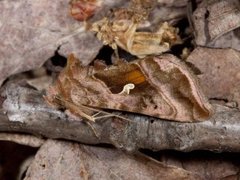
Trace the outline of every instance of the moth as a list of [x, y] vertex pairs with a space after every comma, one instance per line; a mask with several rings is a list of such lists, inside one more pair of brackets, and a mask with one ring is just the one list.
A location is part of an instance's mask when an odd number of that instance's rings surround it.
[[81, 116], [88, 120], [95, 121], [100, 113], [105, 117], [111, 116], [111, 114], [103, 111], [107, 109], [138, 113], [164, 119], [185, 122], [199, 121], [207, 119], [213, 114], [213, 110], [207, 99], [203, 94], [196, 78], [186, 65], [173, 55], [167, 54], [159, 56], [150, 56], [130, 62], [120, 62], [116, 65], [107, 66], [102, 61], [97, 61], [91, 66], [82, 66], [79, 60], [72, 55], [68, 56], [68, 62], [66, 67], [60, 74], [55, 85], [48, 89], [46, 98], [49, 103], [56, 107], [64, 107], [77, 116]]

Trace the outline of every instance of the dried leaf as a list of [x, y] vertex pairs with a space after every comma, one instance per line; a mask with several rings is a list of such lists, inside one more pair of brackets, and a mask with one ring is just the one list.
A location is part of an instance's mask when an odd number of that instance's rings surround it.
[[133, 55], [140, 57], [144, 57], [148, 55], [157, 55], [167, 51], [172, 47], [170, 46], [181, 43], [181, 40], [178, 34], [178, 29], [168, 24], [167, 22], [161, 23], [156, 32], [138, 31], [141, 24], [147, 20], [153, 6], [151, 1], [146, 1], [145, 3], [141, 3], [138, 1], [133, 1], [132, 6], [125, 8], [114, 10], [114, 18], [105, 17], [102, 19], [93, 23], [91, 29], [91, 30], [95, 32], [98, 39], [102, 41], [104, 45], [109, 45], [116, 50], [118, 46], [125, 50]]
[[227, 99], [229, 101], [235, 101], [240, 105], [240, 70], [239, 72], [240, 66], [240, 52], [230, 49], [217, 49], [203, 48], [199, 47], [194, 50], [190, 55], [187, 60], [196, 66], [201, 72], [199, 76], [202, 87], [208, 98], [223, 99]]
[[239, 179], [239, 153], [217, 153], [205, 151], [198, 151], [190, 152], [186, 154], [185, 153], [168, 151], [165, 151], [160, 153], [156, 153], [155, 157], [165, 164], [168, 165], [176, 166], [197, 174], [204, 179], [232, 180], [236, 180]]
[[207, 47], [222, 48], [230, 48], [240, 51], [240, 28], [238, 28], [225, 34], [219, 37], [219, 38], [212, 42], [207, 45]]
[[[102, 45], [95, 37], [93, 33], [86, 32], [83, 23], [74, 20], [69, 14], [69, 0], [50, 1], [46, 0], [39, 1], [31, 0], [20, 0], [8, 1], [4, 0], [0, 2], [0, 9], [1, 13], [0, 22], [0, 41], [0, 52], [1, 56], [0, 65], [0, 85], [10, 75], [40, 67], [45, 61], [54, 55], [55, 51], [58, 51], [61, 55], [66, 56], [72, 52], [73, 52], [79, 56], [85, 65], [89, 64], [97, 54]], [[115, 6], [116, 4], [119, 5], [120, 0], [118, 1], [113, 1], [107, 4], [104, 3], [104, 8], [108, 9]]]
[[[239, 27], [240, 27], [240, 4], [238, 0], [211, 0], [213, 1], [204, 0], [194, 12], [192, 17], [195, 33], [195, 38], [196, 44], [203, 46], [214, 47], [220, 47], [215, 42], [219, 37]], [[231, 47], [231, 44], [229, 42], [228, 47]]]
[[114, 149], [89, 146], [66, 142], [48, 140], [40, 149], [37, 154], [34, 161], [28, 169], [25, 180], [32, 179], [93, 179], [91, 180], [100, 179], [106, 179], [104, 180], [113, 179], [161, 179], [165, 180], [178, 179], [201, 179], [197, 176], [183, 169], [163, 165], [159, 162], [154, 161], [145, 157], [139, 156], [132, 156], [125, 154], [121, 151]]
[[[83, 67], [78, 60], [71, 55], [68, 60], [68, 64], [66, 68], [60, 75], [55, 86], [49, 89], [47, 99], [51, 104], [64, 106], [69, 109], [72, 113], [82, 116], [78, 109], [84, 106], [120, 110], [139, 113], [166, 119], [181, 121], [190, 121], [207, 119], [212, 115], [212, 107], [202, 93], [195, 77], [186, 66], [175, 57], [171, 55], [165, 55], [157, 57], [150, 57], [133, 61], [129, 63], [123, 62], [115, 66], [106, 67], [95, 65], [96, 66]], [[55, 100], [58, 96], [64, 102], [71, 102], [73, 105], [62, 104]], [[128, 93], [122, 93], [127, 84], [133, 84]]]

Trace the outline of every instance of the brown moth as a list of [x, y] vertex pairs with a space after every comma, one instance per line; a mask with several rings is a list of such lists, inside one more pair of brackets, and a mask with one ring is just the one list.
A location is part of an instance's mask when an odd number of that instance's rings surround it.
[[122, 62], [116, 65], [107, 66], [99, 61], [92, 66], [83, 67], [78, 59], [71, 55], [69, 57], [67, 67], [61, 72], [55, 85], [48, 90], [46, 98], [50, 104], [57, 106], [63, 106], [75, 115], [80, 116], [92, 121], [97, 120], [91, 115], [95, 107], [97, 114], [102, 113], [106, 116], [110, 116], [110, 113], [104, 113], [104, 111], [99, 111], [96, 109], [111, 109], [138, 113], [165, 119], [186, 122], [197, 121], [207, 119], [212, 115], [213, 111], [211, 106], [202, 92], [195, 77], [186, 66], [186, 65], [174, 56], [169, 54], [156, 57], [148, 57], [143, 59], [139, 59], [131, 62]]

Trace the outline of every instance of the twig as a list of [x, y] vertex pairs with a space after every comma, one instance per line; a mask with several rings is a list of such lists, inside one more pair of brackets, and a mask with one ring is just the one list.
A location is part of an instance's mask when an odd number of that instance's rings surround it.
[[111, 117], [97, 121], [92, 125], [99, 135], [99, 138], [96, 137], [88, 125], [82, 120], [77, 121], [69, 117], [62, 112], [51, 108], [45, 103], [40, 92], [28, 88], [22, 87], [12, 84], [7, 88], [3, 94], [7, 99], [3, 102], [3, 106], [0, 112], [0, 132], [20, 132], [33, 134], [37, 136], [43, 136], [49, 138], [72, 140], [83, 143], [92, 144], [105, 143], [112, 144], [117, 147], [129, 151], [135, 151], [139, 149], [149, 149], [154, 150], [173, 149], [183, 151], [201, 150], [222, 151], [232, 151], [236, 152], [240, 151], [240, 110], [233, 109], [218, 105], [214, 105], [216, 112], [212, 118], [204, 122], [192, 123], [182, 123], [171, 121], [167, 121], [145, 116], [133, 114], [124, 114], [125, 117], [132, 120], [134, 122], [123, 121], [115, 117]]

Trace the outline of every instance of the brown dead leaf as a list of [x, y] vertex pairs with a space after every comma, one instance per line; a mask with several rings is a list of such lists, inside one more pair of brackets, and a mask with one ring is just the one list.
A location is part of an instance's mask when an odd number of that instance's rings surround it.
[[210, 47], [221, 48], [225, 48], [230, 47], [235, 49], [240, 50], [240, 41], [239, 36], [233, 35], [238, 39], [234, 39], [234, 43], [228, 40], [229, 36], [228, 34], [225, 38], [225, 34], [231, 31], [240, 27], [240, 2], [237, 0], [211, 0], [213, 1], [204, 0], [193, 13], [192, 19], [194, 27], [195, 35], [195, 41], [197, 45]]
[[[2, 35], [0, 38], [0, 52], [1, 56], [0, 65], [0, 85], [9, 76], [16, 73], [33, 69], [40, 66], [49, 58], [54, 55], [54, 52], [59, 48], [58, 52], [65, 57], [72, 52], [78, 55], [81, 59], [82, 63], [86, 65], [92, 61], [102, 46], [100, 42], [96, 39], [92, 33], [86, 33], [83, 24], [76, 21], [69, 15], [69, 0], [62, 0], [52, 1], [44, 0], [40, 1], [30, 0], [26, 0], [8, 1], [4, 0], [0, 2], [0, 10], [2, 15], [0, 18], [0, 34]], [[108, 9], [120, 3], [113, 0], [110, 4], [104, 4]]]
[[204, 151], [198, 151], [192, 152], [185, 154], [186, 153], [167, 151], [165, 151], [157, 154], [157, 159], [161, 159], [161, 162], [167, 165], [170, 165], [182, 168], [191, 172], [198, 174], [203, 179], [234, 180], [240, 179], [239, 178], [239, 153], [216, 153]]
[[230, 48], [240, 51], [240, 28], [238, 28], [236, 29], [231, 31], [219, 37], [219, 38], [212, 42], [207, 45], [207, 47], [222, 48]]
[[194, 50], [190, 55], [187, 60], [196, 66], [202, 73], [198, 76], [200, 78], [200, 82], [205, 93], [209, 98], [226, 99], [229, 101], [236, 101], [239, 105], [240, 103], [240, 52], [230, 49], [217, 49], [203, 48], [199, 47]]
[[165, 166], [160, 163], [139, 155], [137, 156], [126, 155], [121, 151], [114, 149], [88, 146], [75, 143], [48, 140], [40, 149], [36, 155], [35, 159], [28, 170], [25, 179], [69, 179], [106, 179], [104, 180], [113, 179], [164, 179], [168, 180], [175, 179], [199, 179], [199, 177], [191, 173], [180, 168], [176, 168], [172, 166]]

